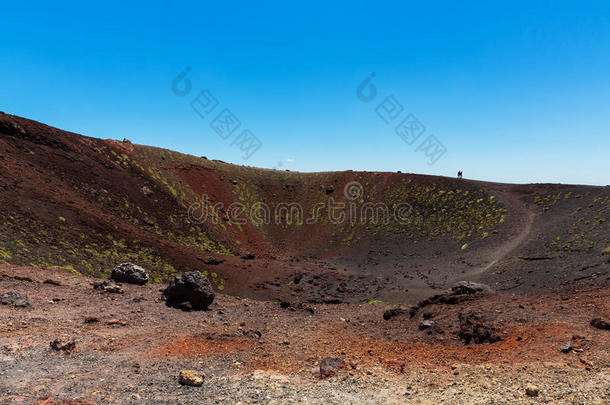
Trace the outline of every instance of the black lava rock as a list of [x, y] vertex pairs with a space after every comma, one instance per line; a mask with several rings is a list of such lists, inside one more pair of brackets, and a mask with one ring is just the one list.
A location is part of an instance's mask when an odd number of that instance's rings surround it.
[[384, 320], [388, 320], [396, 316], [398, 316], [404, 313], [406, 311], [402, 308], [398, 307], [399, 308], [393, 308], [389, 309], [384, 312], [383, 317]]
[[0, 304], [3, 305], [9, 305], [9, 306], [25, 308], [31, 306], [28, 297], [24, 294], [14, 291], [10, 291], [0, 295]]
[[169, 285], [164, 291], [164, 295], [167, 301], [168, 305], [183, 308], [189, 308], [185, 304], [190, 304], [190, 308], [197, 310], [207, 309], [214, 299], [215, 295], [210, 282], [201, 272], [197, 271], [186, 272], [178, 276], [171, 280]]
[[219, 260], [215, 258], [212, 256], [208, 256], [207, 258], [203, 260], [205, 264], [210, 265], [218, 265], [222, 263], [223, 261], [224, 260]]
[[610, 322], [602, 318], [595, 318], [591, 320], [590, 325], [595, 328], [605, 330], [610, 330]]
[[491, 293], [494, 291], [490, 287], [486, 285], [481, 283], [477, 283], [469, 281], [461, 281], [454, 285], [451, 290], [455, 294], [474, 294], [480, 292], [487, 293]]
[[147, 271], [143, 268], [134, 264], [130, 263], [122, 263], [114, 268], [111, 273], [111, 277], [114, 281], [135, 284], [143, 285], [147, 283], [149, 279], [149, 275]]
[[420, 331], [421, 330], [425, 330], [430, 328], [434, 326], [434, 322], [429, 320], [424, 320], [420, 322], [418, 327]]

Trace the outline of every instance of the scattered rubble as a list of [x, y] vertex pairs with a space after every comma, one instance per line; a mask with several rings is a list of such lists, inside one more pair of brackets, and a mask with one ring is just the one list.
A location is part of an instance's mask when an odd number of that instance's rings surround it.
[[292, 302], [285, 300], [280, 300], [280, 308], [294, 311], [297, 310], [303, 310], [308, 312], [312, 314], [315, 312], [313, 308], [300, 302]]
[[412, 318], [416, 314], [418, 310], [427, 306], [437, 304], [442, 304], [451, 305], [460, 303], [477, 297], [481, 295], [492, 293], [493, 291], [490, 287], [484, 284], [477, 283], [466, 281], [461, 281], [444, 293], [434, 295], [420, 302], [416, 305], [410, 308], [409, 314]]
[[[23, 314], [0, 306], [0, 327], [6, 342], [0, 343], [0, 385], [8, 387], [10, 403], [31, 403], [47, 392], [42, 381], [57, 378], [60, 384], [52, 383], [52, 393], [60, 398], [79, 398], [96, 403], [220, 402], [283, 403], [297, 402], [320, 403], [463, 403], [494, 402], [603, 403], [607, 340], [610, 336], [589, 326], [590, 320], [606, 312], [607, 288], [562, 289], [561, 294], [523, 296], [501, 293], [455, 305], [425, 307], [411, 320], [407, 315], [385, 322], [380, 315], [387, 309], [408, 310], [409, 306], [339, 305], [316, 304], [315, 317], [299, 310], [299, 296], [284, 295], [283, 301], [261, 301], [221, 294], [213, 299], [217, 310], [196, 314], [166, 308], [157, 287], [127, 289], [124, 295], [95, 294], [89, 279], [58, 271], [56, 277], [65, 287], [0, 278], [4, 290], [18, 288], [36, 302], [46, 302], [59, 295], [60, 303]], [[473, 343], [482, 331], [470, 322], [472, 336], [469, 346], [461, 344], [459, 314], [463, 317], [475, 310], [480, 324], [496, 328], [503, 341], [490, 345]], [[191, 370], [203, 388], [191, 387], [186, 379], [179, 384], [180, 370]], [[71, 351], [66, 341], [56, 344], [58, 351], [49, 348], [49, 342], [60, 335], [79, 339]], [[538, 397], [528, 397], [524, 389], [529, 382], [538, 386]], [[569, 339], [573, 348], [568, 355], [557, 350]], [[134, 297], [145, 297], [145, 304], [133, 304]], [[25, 276], [31, 270], [9, 270]]]
[[114, 283], [105, 280], [103, 281], [98, 281], [93, 283], [93, 287], [95, 290], [99, 290], [103, 292], [120, 294], [124, 293], [122, 287]]
[[459, 336], [464, 342], [465, 344], [469, 344], [471, 341], [477, 344], [488, 342], [489, 343], [493, 343], [501, 340], [500, 336], [496, 334], [494, 327], [489, 325], [488, 321], [486, 321], [480, 313], [472, 311], [460, 312], [459, 317], [460, 327]]
[[57, 400], [54, 396], [48, 395], [39, 398], [34, 402], [30, 405], [93, 405], [92, 403], [79, 399], [71, 399]]
[[244, 336], [249, 337], [255, 339], [260, 339], [262, 336], [261, 332], [257, 330], [246, 330], [240, 329], [239, 333]]

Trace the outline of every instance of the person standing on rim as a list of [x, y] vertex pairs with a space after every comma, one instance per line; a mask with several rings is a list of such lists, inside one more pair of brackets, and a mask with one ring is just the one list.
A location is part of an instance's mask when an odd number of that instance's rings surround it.
[[462, 176], [462, 171], [458, 171], [458, 178], [460, 178], [461, 180]]

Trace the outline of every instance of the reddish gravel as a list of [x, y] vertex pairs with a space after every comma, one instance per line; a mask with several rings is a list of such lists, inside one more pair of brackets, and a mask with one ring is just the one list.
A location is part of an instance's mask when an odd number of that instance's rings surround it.
[[[385, 321], [381, 315], [388, 306], [383, 304], [313, 304], [313, 313], [302, 309], [282, 309], [278, 302], [260, 301], [219, 295], [208, 311], [186, 312], [168, 307], [160, 299], [160, 285], [137, 286], [124, 284], [125, 294], [100, 293], [93, 290], [90, 279], [74, 276], [63, 270], [50, 270], [0, 265], [0, 291], [15, 290], [28, 294], [33, 306], [27, 309], [0, 308], [0, 345], [5, 351], [1, 361], [7, 373], [3, 377], [3, 395], [14, 402], [18, 396], [32, 398], [42, 391], [37, 382], [48, 378], [47, 391], [62, 398], [68, 395], [97, 403], [92, 393], [108, 390], [100, 379], [111, 377], [118, 387], [111, 390], [116, 402], [125, 402], [135, 393], [146, 398], [147, 381], [161, 378], [155, 364], [171, 364], [175, 367], [190, 367], [194, 364], [207, 364], [206, 373], [219, 373], [227, 367], [240, 375], [250, 375], [257, 370], [308, 379], [317, 377], [312, 370], [323, 357], [332, 356], [344, 358], [351, 366], [339, 374], [363, 379], [371, 373], [382, 373], [399, 384], [418, 370], [438, 373], [441, 380], [450, 380], [456, 367], [464, 369], [484, 364], [494, 367], [508, 367], [516, 379], [524, 369], [537, 370], [546, 364], [573, 372], [578, 370], [591, 378], [608, 374], [610, 333], [589, 326], [591, 318], [610, 315], [610, 292], [608, 281], [592, 287], [580, 285], [539, 294], [518, 295], [494, 293], [453, 305], [432, 305], [420, 310], [412, 320], [407, 313]], [[474, 309], [491, 320], [503, 340], [492, 344], [463, 344], [458, 337], [458, 313]], [[65, 356], [48, 351], [49, 342], [59, 336], [75, 338], [78, 345], [74, 353]], [[425, 312], [435, 324], [433, 332], [420, 331], [417, 326]], [[115, 375], [113, 364], [135, 364], [139, 365]], [[567, 354], [559, 353], [559, 347], [569, 339], [573, 342], [573, 351]], [[173, 386], [174, 374], [167, 374], [162, 389]], [[96, 357], [95, 369], [89, 369], [86, 359]], [[142, 388], [122, 391], [120, 387], [130, 384]], [[121, 320], [126, 326], [108, 324], [111, 319]], [[96, 317], [100, 322], [84, 323], [85, 317]], [[61, 285], [48, 284], [44, 280], [53, 280]], [[79, 360], [66, 363], [61, 359]], [[9, 358], [19, 359], [17, 364]]]

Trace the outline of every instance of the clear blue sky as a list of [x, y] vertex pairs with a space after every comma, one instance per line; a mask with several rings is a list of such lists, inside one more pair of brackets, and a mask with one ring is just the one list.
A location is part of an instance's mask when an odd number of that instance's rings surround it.
[[[356, 169], [412, 172], [453, 176], [461, 168], [465, 177], [506, 182], [550, 182], [610, 185], [610, 1], [537, 1], [475, 2], [465, 6], [456, 2], [308, 1], [299, 6], [288, 2], [126, 2], [103, 2], [96, 6], [81, 2], [13, 2], [4, 2], [0, 16], [0, 110], [90, 136], [123, 139], [252, 166], [285, 168], [304, 171]], [[401, 140], [375, 113], [376, 105], [391, 94], [404, 106], [403, 116], [412, 113], [428, 128], [424, 135], [434, 134], [448, 150], [432, 167], [424, 154]], [[243, 124], [229, 140], [223, 140], [208, 126], [214, 115], [202, 120], [190, 107], [189, 101], [203, 89], [209, 89], [220, 102], [213, 115], [228, 107]], [[264, 143], [246, 162], [232, 140], [246, 127]], [[356, 87], [373, 71], [378, 98], [367, 104], [356, 98]], [[171, 91], [172, 80], [189, 65], [192, 94], [180, 98]]]

